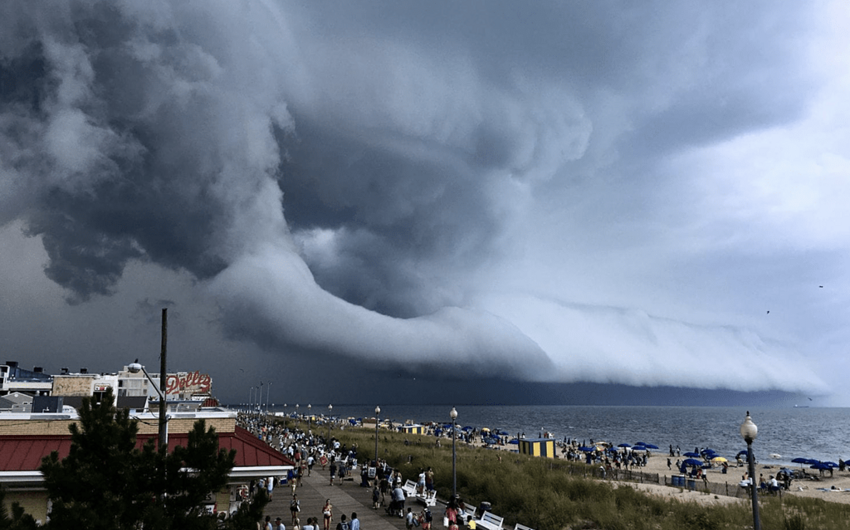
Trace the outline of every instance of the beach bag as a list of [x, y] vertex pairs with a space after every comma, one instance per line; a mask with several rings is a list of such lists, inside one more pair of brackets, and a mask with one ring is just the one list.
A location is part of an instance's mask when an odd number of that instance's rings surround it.
[[449, 520], [447, 516], [444, 516], [443, 519], [443, 526], [446, 528], [450, 527], [449, 526]]

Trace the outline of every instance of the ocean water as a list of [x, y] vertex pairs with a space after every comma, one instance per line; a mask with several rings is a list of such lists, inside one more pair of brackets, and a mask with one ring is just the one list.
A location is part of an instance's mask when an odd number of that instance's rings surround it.
[[[546, 430], [562, 441], [565, 437], [587, 442], [605, 440], [614, 444], [642, 442], [659, 446], [656, 454], [666, 454], [670, 444], [680, 447], [682, 453], [699, 448], [711, 448], [731, 460], [747, 446], [738, 432], [746, 414], [746, 409], [734, 407], [553, 406], [459, 406], [457, 422], [461, 426], [485, 427], [507, 431], [512, 436], [522, 433], [534, 439]], [[850, 408], [804, 408], [783, 408], [751, 409], [750, 413], [759, 431], [753, 446], [758, 462], [794, 465], [790, 460], [800, 457], [837, 462], [839, 458], [850, 459]], [[434, 421], [450, 423], [450, 406], [381, 405], [381, 418], [401, 423], [408, 420], [418, 423]], [[334, 405], [334, 417], [374, 417], [374, 405]], [[328, 412], [320, 407], [314, 407], [314, 413]], [[780, 459], [771, 459], [770, 454], [782, 455]], [[290, 413], [294, 411], [290, 406], [285, 412]]]

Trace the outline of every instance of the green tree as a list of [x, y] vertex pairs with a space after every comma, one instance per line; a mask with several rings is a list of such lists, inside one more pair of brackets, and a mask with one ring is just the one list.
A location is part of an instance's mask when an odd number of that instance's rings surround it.
[[[156, 448], [152, 439], [140, 449], [136, 448], [137, 422], [130, 419], [128, 410], [116, 410], [110, 389], [99, 404], [84, 398], [79, 423], [70, 425], [72, 445], [68, 456], [60, 461], [56, 452], [43, 459], [41, 468], [52, 505], [49, 526], [59, 528], [85, 528], [93, 530], [144, 528], [192, 530], [217, 528], [215, 516], [204, 513], [202, 503], [207, 494], [221, 490], [227, 485], [228, 475], [234, 464], [235, 451], [228, 452], [218, 447], [218, 439], [214, 428], [207, 429], [203, 420], [199, 420], [190, 431], [186, 447], [176, 446], [170, 455], [162, 448]], [[235, 517], [227, 526], [231, 528], [256, 528], [255, 522], [243, 521], [243, 527]], [[253, 503], [262, 508], [268, 500], [260, 497]], [[246, 506], [243, 512], [252, 513], [256, 507]]]
[[4, 502], [5, 498], [5, 490], [0, 486], [0, 530], [37, 530], [36, 520], [29, 514], [25, 513], [23, 509], [18, 502], [13, 502], [11, 506], [11, 518], [7, 513]]

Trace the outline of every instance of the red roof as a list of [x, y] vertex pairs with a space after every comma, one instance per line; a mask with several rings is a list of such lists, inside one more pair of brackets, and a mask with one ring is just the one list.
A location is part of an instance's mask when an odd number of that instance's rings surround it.
[[[71, 445], [71, 435], [0, 435], [0, 471], [37, 471], [43, 457], [47, 456], [53, 451], [57, 451], [61, 460], [69, 454]], [[237, 426], [235, 432], [218, 433], [220, 449], [236, 449], [235, 467], [274, 466], [295, 466], [293, 462], [242, 428]], [[188, 433], [169, 434], [169, 450], [178, 445], [185, 446], [188, 440]], [[140, 449], [149, 438], [156, 438], [155, 434], [150, 435], [137, 435], [137, 445]]]

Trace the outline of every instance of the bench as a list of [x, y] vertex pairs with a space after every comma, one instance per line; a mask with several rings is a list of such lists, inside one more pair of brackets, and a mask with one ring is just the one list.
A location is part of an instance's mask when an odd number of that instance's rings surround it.
[[534, 530], [529, 527], [518, 523], [517, 523], [514, 530]]
[[415, 497], [416, 495], [417, 483], [413, 482], [412, 480], [408, 479], [402, 487], [402, 489], [407, 497]]
[[417, 495], [416, 497], [418, 501], [422, 502], [426, 506], [431, 507], [436, 506], [436, 491], [432, 490], [433, 491], [427, 491], [422, 495]]
[[480, 518], [476, 520], [476, 526], [484, 527], [488, 530], [501, 530], [504, 518], [495, 515], [490, 512], [484, 512]]

